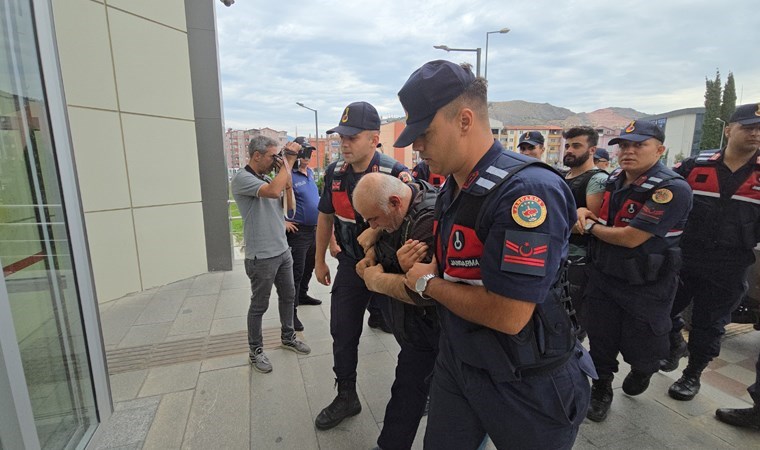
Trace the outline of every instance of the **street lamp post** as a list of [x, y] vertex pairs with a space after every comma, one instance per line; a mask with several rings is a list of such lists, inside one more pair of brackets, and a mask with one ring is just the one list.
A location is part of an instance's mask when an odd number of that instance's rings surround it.
[[[302, 102], [296, 102], [297, 105], [306, 109], [310, 110], [314, 112], [315, 120], [315, 129], [316, 133], [315, 138], [315, 147], [317, 150], [317, 169], [321, 174], [321, 168], [322, 162], [319, 153], [319, 142], [318, 119], [318, 114], [317, 110], [304, 105]], [[326, 148], [325, 151], [326, 153]]]
[[476, 62], [476, 76], [480, 77], [481, 48], [468, 49], [464, 48], [450, 48], [445, 45], [437, 45], [433, 48], [444, 50], [448, 52], [456, 51], [465, 52], [476, 52], [477, 57]]
[[510, 29], [506, 27], [496, 31], [491, 31], [486, 33], [486, 43], [485, 54], [484, 75], [484, 79], [488, 80], [487, 79], [488, 54], [489, 36], [490, 34], [494, 34], [498, 33], [500, 34], [504, 34], [509, 33]]
[[723, 149], [723, 141], [725, 133], [726, 122], [720, 118], [716, 118], [716, 120], [721, 122], [722, 123], [721, 136], [719, 147], [719, 151]]

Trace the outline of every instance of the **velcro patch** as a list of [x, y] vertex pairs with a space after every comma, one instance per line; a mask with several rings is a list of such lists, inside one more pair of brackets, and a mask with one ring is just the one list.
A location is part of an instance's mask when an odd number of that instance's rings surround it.
[[637, 218], [641, 219], [647, 222], [658, 225], [665, 213], [665, 208], [658, 204], [654, 204], [646, 203], [638, 213]]
[[511, 230], [506, 230], [503, 244], [501, 266], [502, 271], [529, 275], [542, 276], [546, 276], [546, 262], [548, 257], [548, 253], [550, 240], [550, 235], [545, 233]]

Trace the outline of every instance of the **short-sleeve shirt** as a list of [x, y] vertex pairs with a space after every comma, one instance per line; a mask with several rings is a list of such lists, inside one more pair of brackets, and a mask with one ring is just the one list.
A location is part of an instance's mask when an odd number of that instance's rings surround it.
[[277, 198], [258, 197], [259, 190], [265, 185], [272, 181], [268, 176], [255, 174], [247, 165], [243, 170], [239, 171], [231, 181], [231, 190], [243, 220], [246, 259], [263, 259], [278, 256], [289, 249], [287, 241], [281, 200]]
[[[636, 214], [627, 224], [627, 225], [663, 238], [678, 238], [683, 231], [691, 206], [692, 192], [686, 181], [680, 178], [665, 181], [659, 185], [657, 191], [665, 190], [669, 191], [672, 197], [667, 202], [657, 201], [651, 194]], [[610, 197], [610, 221], [625, 203], [633, 191], [634, 183], [624, 186], [625, 177], [622, 173], [614, 182], [614, 187]], [[642, 176], [648, 177], [665, 168], [659, 161]]]
[[[543, 167], [529, 166], [514, 175], [489, 194], [489, 199], [480, 210], [481, 220], [478, 233], [486, 236], [480, 266], [483, 285], [488, 290], [508, 298], [537, 303], [543, 302], [551, 286], [556, 280], [561, 266], [567, 257], [569, 232], [576, 219], [576, 209], [572, 194], [566, 182], [557, 174]], [[541, 258], [544, 268], [543, 275], [531, 275], [518, 264], [502, 264], [506, 252], [505, 247], [506, 240], [521, 245], [531, 244], [535, 247], [546, 246]], [[461, 207], [460, 196], [455, 198], [456, 183], [451, 176], [439, 195], [439, 203], [442, 213], [439, 219], [440, 240], [444, 259], [446, 255], [446, 245], [452, 232], [453, 222], [457, 209]], [[537, 197], [545, 207], [545, 218], [540, 225], [527, 227], [518, 223], [512, 211], [518, 200], [526, 200], [526, 196]], [[486, 171], [504, 150], [496, 141], [473, 169], [474, 174]], [[518, 154], [510, 153], [512, 157], [526, 161], [533, 160]], [[473, 189], [474, 183], [461, 190], [467, 192]]]
[[293, 188], [296, 200], [296, 213], [291, 221], [301, 225], [316, 226], [317, 222], [318, 214], [319, 193], [314, 178], [313, 171], [308, 167], [306, 175], [297, 169], [292, 169]]

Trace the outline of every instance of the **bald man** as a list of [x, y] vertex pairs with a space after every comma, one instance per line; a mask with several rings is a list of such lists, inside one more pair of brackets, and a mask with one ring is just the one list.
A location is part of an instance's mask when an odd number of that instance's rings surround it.
[[[401, 348], [397, 360], [396, 377], [392, 386], [391, 398], [386, 409], [383, 428], [377, 442], [379, 449], [410, 449], [425, 408], [430, 385], [429, 380], [438, 351], [439, 330], [438, 317], [434, 302], [425, 299], [405, 287], [403, 274], [417, 261], [430, 262], [432, 256], [434, 209], [437, 192], [433, 186], [425, 182], [407, 184], [396, 178], [377, 173], [370, 173], [361, 178], [353, 193], [353, 205], [374, 230], [382, 230], [374, 247], [365, 249], [366, 257], [356, 265], [357, 273], [365, 282], [369, 290], [389, 296], [400, 301], [391, 301], [392, 330]], [[398, 255], [396, 251], [407, 242], [414, 242], [414, 246], [405, 246], [406, 251]]]

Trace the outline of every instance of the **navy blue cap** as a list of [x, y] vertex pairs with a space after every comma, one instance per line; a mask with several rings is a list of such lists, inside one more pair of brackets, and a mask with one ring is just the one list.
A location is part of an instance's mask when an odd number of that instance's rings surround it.
[[536, 131], [530, 131], [522, 134], [519, 140], [518, 146], [524, 143], [527, 143], [534, 146], [543, 145], [544, 143], [544, 137], [540, 132]]
[[596, 160], [604, 159], [608, 161], [610, 161], [610, 156], [607, 150], [603, 148], [597, 148], [595, 151], [593, 159]]
[[370, 104], [366, 102], [355, 102], [350, 104], [345, 108], [340, 120], [339, 125], [332, 129], [327, 131], [328, 134], [335, 133], [348, 136], [353, 136], [365, 130], [380, 130], [380, 119], [377, 110]]
[[398, 93], [400, 101], [406, 113], [406, 126], [393, 145], [397, 148], [403, 148], [413, 143], [429, 126], [439, 109], [445, 106], [461, 95], [470, 84], [476, 79], [472, 71], [452, 62], [443, 60], [436, 60], [428, 62], [411, 74], [407, 81]]
[[760, 123], [760, 103], [758, 104], [747, 104], [739, 106], [729, 119], [729, 123], [737, 123], [745, 125]]
[[308, 142], [305, 137], [301, 136], [299, 136], [293, 141], [299, 144], [303, 148], [316, 148]]
[[611, 146], [617, 144], [621, 141], [643, 142], [651, 138], [664, 142], [665, 138], [663, 130], [654, 123], [644, 120], [637, 120], [631, 122], [626, 128], [622, 130], [620, 136], [612, 139], [608, 142]]

